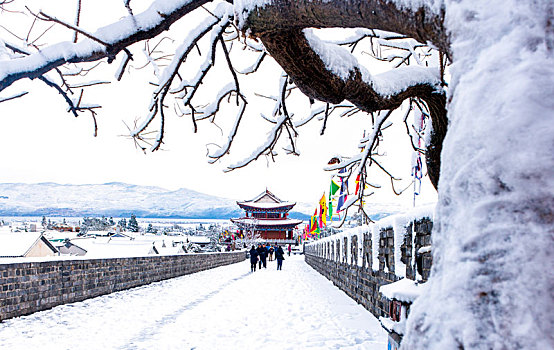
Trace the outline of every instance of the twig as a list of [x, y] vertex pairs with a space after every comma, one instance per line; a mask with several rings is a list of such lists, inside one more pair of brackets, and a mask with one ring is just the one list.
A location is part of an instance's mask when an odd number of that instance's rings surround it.
[[44, 76], [40, 76], [39, 79], [49, 86], [52, 87], [58, 91], [58, 93], [62, 95], [69, 107], [69, 111], [73, 113], [74, 117], [78, 117], [77, 109], [73, 102], [69, 97], [65, 91], [57, 84], [51, 81]]
[[29, 38], [32, 30], [36, 22], [37, 18], [35, 17], [33, 20], [33, 21], [30, 28], [29, 29], [27, 35], [25, 39], [25, 42], [29, 42]]
[[[31, 14], [40, 19], [41, 19], [54, 22], [73, 30], [89, 38], [94, 41], [95, 41], [103, 45], [108, 48], [112, 46], [111, 45], [98, 38], [87, 32], [77, 27], [70, 24], [64, 22], [54, 17], [48, 15], [41, 11], [40, 10], [39, 15], [34, 14], [28, 7], [27, 8]], [[41, 16], [45, 18], [43, 18], [39, 17]]]
[[220, 32], [219, 38], [229, 69], [233, 77], [235, 83], [235, 87], [237, 94], [236, 101], [237, 107], [239, 104], [239, 98], [240, 90], [238, 78], [236, 73], [232, 65], [232, 63], [225, 43], [221, 34]]
[[26, 90], [15, 95], [3, 98], [4, 97], [0, 97], [0, 103], [15, 99], [23, 96], [29, 93]]
[[327, 120], [329, 115], [329, 103], [326, 103], [325, 113], [323, 125], [320, 134], [321, 136], [324, 135], [324, 134], [326, 127]]
[[[79, 27], [80, 23], [81, 7], [82, 0], [77, 0], [77, 9], [76, 13], [75, 26], [78, 27]], [[78, 39], [78, 33], [79, 32], [75, 31], [73, 41], [73, 43], [77, 43]]]

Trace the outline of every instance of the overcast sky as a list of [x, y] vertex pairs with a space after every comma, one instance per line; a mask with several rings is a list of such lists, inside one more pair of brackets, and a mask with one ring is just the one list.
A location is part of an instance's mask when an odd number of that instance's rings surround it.
[[[323, 192], [328, 191], [331, 174], [322, 169], [334, 154], [355, 155], [358, 140], [371, 125], [368, 116], [362, 114], [348, 118], [331, 117], [328, 122], [325, 135], [319, 136], [322, 121], [315, 121], [301, 128], [298, 146], [301, 153], [299, 157], [287, 156], [279, 149], [275, 164], [263, 157], [246, 168], [224, 173], [225, 165], [241, 160], [260, 144], [272, 125], [261, 121], [260, 110], [271, 110], [272, 104], [266, 99], [250, 99], [247, 114], [229, 156], [214, 165], [207, 164], [206, 143], [221, 143], [226, 132], [225, 128], [234, 117], [232, 111], [221, 113], [216, 120], [224, 132], [207, 122], [199, 123], [199, 133], [193, 133], [190, 118], [167, 117], [164, 150], [145, 154], [135, 148], [133, 141], [123, 135], [129, 132], [126, 126], [146, 115], [153, 87], [148, 83], [155, 80], [150, 67], [131, 74], [126, 74], [121, 82], [90, 88], [85, 93], [86, 102], [101, 104], [98, 117], [98, 137], [93, 137], [93, 123], [89, 115], [83, 113], [78, 119], [67, 113], [62, 96], [38, 81], [21, 81], [3, 91], [0, 96], [7, 96], [22, 90], [30, 91], [28, 96], [0, 104], [0, 147], [2, 154], [0, 164], [0, 182], [49, 182], [79, 184], [117, 181], [143, 185], [151, 185], [170, 189], [187, 188], [214, 195], [238, 199], [250, 198], [267, 188], [285, 200], [317, 203]], [[385, 131], [392, 136], [386, 150], [389, 157], [388, 166], [395, 176], [404, 178], [403, 185], [409, 183], [411, 167], [411, 147], [402, 127]], [[82, 27], [92, 32], [99, 26], [107, 24], [124, 15], [125, 11], [104, 11], [109, 1], [85, 1]], [[245, 87], [268, 94], [277, 94], [279, 73], [278, 67], [267, 60], [262, 66], [269, 72], [256, 78], [240, 78]], [[60, 0], [53, 3], [25, 2], [35, 11], [41, 6], [45, 12], [63, 18], [72, 15], [75, 1]], [[412, 202], [413, 190], [399, 198], [393, 195], [387, 178], [379, 178], [384, 188], [374, 201], [400, 201], [406, 206]], [[6, 14], [1, 14], [3, 24], [10, 23], [19, 35], [25, 36], [31, 19], [27, 16], [10, 14], [10, 21], [6, 21]], [[118, 64], [103, 63], [97, 70], [103, 74], [97, 77], [112, 80]], [[290, 107], [307, 114], [309, 105], [306, 99], [293, 99]], [[435, 200], [435, 193], [426, 180], [421, 203]], [[54, 39], [60, 41], [71, 39], [71, 32], [59, 28]], [[145, 60], [141, 52], [142, 45], [131, 47], [138, 63]], [[16, 40], [0, 27], [0, 37], [12, 41]], [[136, 1], [131, 3], [139, 11], [142, 4]], [[172, 33], [172, 37], [178, 42], [179, 34]], [[251, 62], [238, 62], [247, 67]], [[14, 17], [19, 22], [14, 28]]]

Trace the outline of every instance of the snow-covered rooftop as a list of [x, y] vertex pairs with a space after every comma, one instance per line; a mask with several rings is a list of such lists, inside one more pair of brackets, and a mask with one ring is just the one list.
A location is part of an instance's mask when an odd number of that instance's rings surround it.
[[271, 209], [284, 207], [289, 206], [293, 206], [297, 203], [292, 202], [288, 202], [270, 203], [251, 202], [245, 201], [247, 202], [237, 202], [238, 205], [242, 207], [243, 206], [247, 206], [265, 209]]
[[247, 225], [266, 226], [270, 226], [291, 225], [297, 225], [303, 222], [300, 220], [287, 218], [285, 219], [271, 219], [261, 220], [249, 218], [240, 218], [238, 219], [231, 219], [231, 221], [235, 223], [239, 223]]
[[251, 200], [239, 201], [236, 203], [240, 206], [248, 206], [261, 208], [266, 209], [278, 208], [286, 206], [293, 206], [297, 203], [293, 202], [285, 202], [281, 200], [272, 193], [266, 189], [266, 190]]
[[67, 231], [61, 232], [53, 230], [48, 230], [44, 232], [44, 237], [48, 239], [49, 240], [57, 240], [72, 239], [77, 237], [78, 233], [79, 232], [73, 232]]
[[25, 255], [41, 237], [43, 233], [37, 232], [19, 232], [15, 233], [7, 232], [0, 232], [0, 257], [20, 257]]
[[249, 201], [256, 202], [270, 202], [268, 203], [274, 202], [276, 203], [283, 202], [271, 192], [267, 189], [265, 191], [259, 194], [259, 195]]

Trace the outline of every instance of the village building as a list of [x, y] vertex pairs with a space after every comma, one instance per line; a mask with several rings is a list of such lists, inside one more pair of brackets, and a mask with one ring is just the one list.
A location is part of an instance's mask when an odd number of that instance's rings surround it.
[[86, 250], [75, 244], [70, 241], [70, 239], [66, 239], [62, 241], [57, 240], [54, 242], [52, 242], [56, 247], [60, 255], [79, 256], [83, 256], [87, 254], [87, 250]]
[[245, 216], [240, 218], [234, 218], [230, 220], [238, 227], [240, 236], [243, 237], [249, 234], [263, 241], [271, 243], [280, 243], [285, 244], [290, 243], [294, 243], [293, 230], [303, 221], [289, 218], [287, 213], [297, 204], [294, 202], [289, 202], [283, 201], [278, 198], [272, 193], [266, 189], [266, 190], [251, 200], [237, 202], [238, 206], [245, 211]]
[[42, 257], [59, 255], [57, 249], [39, 232], [19, 232], [15, 233], [9, 232], [2, 232], [0, 235], [0, 258], [36, 257]]

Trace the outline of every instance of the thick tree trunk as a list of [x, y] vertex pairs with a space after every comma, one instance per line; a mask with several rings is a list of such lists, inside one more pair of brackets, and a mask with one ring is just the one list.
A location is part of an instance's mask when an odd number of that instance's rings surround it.
[[433, 267], [426, 291], [412, 306], [402, 349], [463, 349], [467, 350], [512, 349], [550, 349], [554, 347], [553, 325], [554, 281], [552, 274], [554, 262], [554, 136], [552, 132], [554, 103], [552, 85], [554, 73], [551, 63], [554, 59], [553, 41], [554, 34], [549, 28], [553, 11], [552, 2], [528, 2], [492, 0], [487, 2], [469, 0], [449, 3], [450, 20], [447, 24], [456, 35], [453, 41], [453, 58], [451, 86], [452, 96], [448, 109], [449, 129], [443, 145], [439, 200], [433, 232]]

